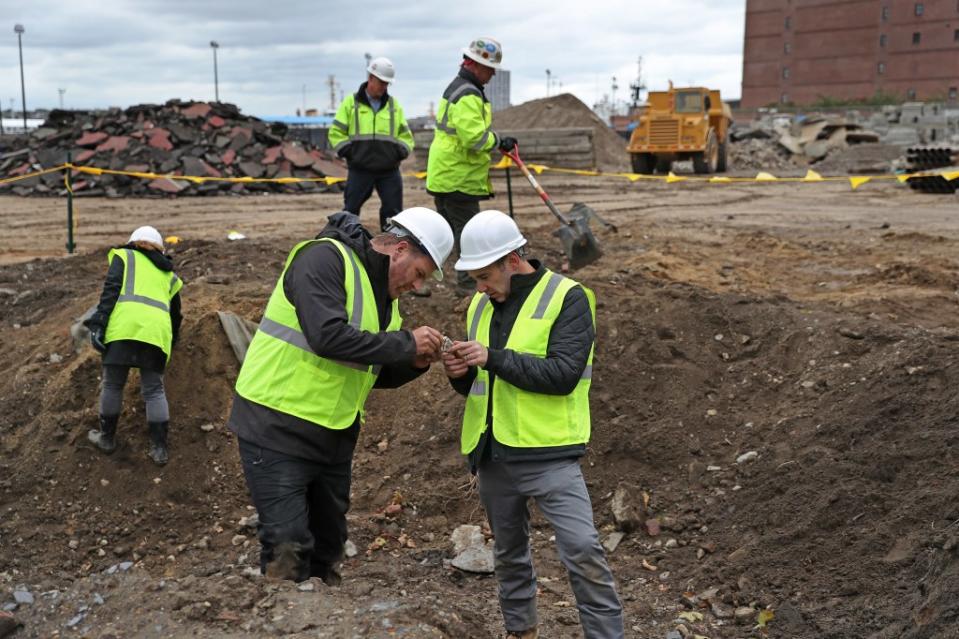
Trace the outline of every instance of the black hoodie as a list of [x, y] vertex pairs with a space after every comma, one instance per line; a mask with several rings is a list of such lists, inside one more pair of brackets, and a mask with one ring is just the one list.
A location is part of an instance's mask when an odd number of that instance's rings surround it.
[[[168, 358], [159, 347], [142, 342], [131, 340], [119, 340], [107, 344], [107, 349], [103, 356], [103, 364], [134, 367], [163, 373]], [[102, 328], [105, 332], [121, 291], [124, 274], [124, 262], [116, 255], [111, 261], [96, 312], [83, 324], [92, 331]], [[171, 259], [159, 251], [142, 249], [132, 244], [128, 244], [116, 248], [135, 250], [146, 256], [160, 271], [173, 272], [173, 265]], [[170, 315], [172, 327], [173, 343], [177, 341], [182, 320], [180, 296], [178, 292], [170, 301]]]
[[[382, 365], [375, 388], [396, 388], [414, 379], [427, 370], [412, 368], [416, 348], [411, 332], [405, 330], [375, 333], [359, 331], [347, 322], [343, 256], [334, 245], [324, 242], [306, 247], [297, 254], [283, 278], [284, 293], [294, 306], [301, 329], [314, 352], [323, 357], [360, 363]], [[349, 429], [332, 430], [272, 409], [235, 395], [228, 426], [239, 437], [264, 448], [323, 463], [341, 463], [351, 459], [359, 428], [359, 415]], [[329, 223], [317, 237], [336, 239], [355, 251], [367, 272], [373, 289], [380, 326], [386, 326], [391, 318], [392, 301], [388, 293], [389, 257], [374, 250], [370, 244], [371, 235], [360, 223], [359, 218], [351, 213], [341, 212], [329, 217]]]

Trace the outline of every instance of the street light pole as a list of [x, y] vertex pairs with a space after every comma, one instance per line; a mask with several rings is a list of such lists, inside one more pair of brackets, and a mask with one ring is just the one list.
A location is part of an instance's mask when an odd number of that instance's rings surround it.
[[219, 44], [215, 41], [211, 41], [210, 45], [213, 50], [214, 70], [215, 92], [215, 100], [218, 104], [219, 101], [218, 88], [218, 77], [217, 54], [217, 49], [219, 48]]
[[22, 35], [25, 31], [25, 30], [22, 24], [16, 24], [13, 31], [17, 34], [18, 40], [19, 57], [21, 81], [22, 103], [22, 109], [24, 132], [27, 130], [27, 117], [25, 97], [25, 88], [23, 64], [22, 45]]

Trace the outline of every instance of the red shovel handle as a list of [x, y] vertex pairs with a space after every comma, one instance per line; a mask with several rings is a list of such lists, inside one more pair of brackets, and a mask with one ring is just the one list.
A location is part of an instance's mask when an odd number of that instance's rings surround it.
[[510, 158], [519, 168], [544, 202], [555, 216], [564, 224], [568, 226], [571, 225], [570, 220], [561, 213], [554, 204], [551, 199], [526, 166], [520, 157], [518, 144], [516, 144], [511, 151], [507, 152], [503, 151], [503, 154]]

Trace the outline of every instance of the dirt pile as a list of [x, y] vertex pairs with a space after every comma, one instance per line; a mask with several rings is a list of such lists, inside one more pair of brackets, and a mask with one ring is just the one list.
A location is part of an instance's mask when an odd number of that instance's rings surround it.
[[[959, 621], [958, 434], [958, 325], [934, 331], [899, 325], [880, 313], [870, 316], [747, 293], [716, 293], [683, 283], [664, 248], [659, 257], [625, 239], [607, 244], [608, 256], [576, 275], [597, 292], [598, 335], [592, 398], [594, 435], [583, 464], [604, 542], [616, 531], [610, 504], [618, 487], [640, 502], [649, 495], [646, 524], [620, 542], [609, 557], [626, 605], [629, 636], [660, 639], [680, 621], [691, 634], [735, 638], [760, 636], [753, 628], [761, 608], [775, 611], [767, 637], [787, 639], [908, 638], [947, 636]], [[167, 377], [173, 422], [170, 465], [160, 470], [145, 460], [146, 432], [134, 382], [127, 387], [117, 454], [106, 459], [86, 444], [86, 430], [95, 426], [99, 359], [85, 343], [76, 351], [65, 327], [95, 300], [104, 270], [104, 253], [0, 267], [0, 321], [8, 338], [0, 352], [0, 412], [8, 417], [0, 428], [0, 604], [10, 602], [28, 637], [60, 633], [247, 637], [304, 633], [333, 637], [494, 637], [503, 634], [491, 578], [467, 575], [449, 567], [451, 531], [461, 523], [483, 524], [483, 514], [456, 446], [462, 403], [436, 369], [400, 393], [374, 392], [354, 467], [351, 538], [359, 553], [346, 562], [344, 587], [283, 584], [255, 577], [256, 543], [234, 441], [224, 424], [238, 367], [214, 312], [220, 308], [257, 321], [291, 242], [267, 240], [243, 243], [186, 241], [176, 249], [177, 270], [184, 280], [184, 329]], [[551, 638], [581, 637], [568, 585], [541, 515], [532, 524], [543, 628]], [[411, 326], [428, 323], [451, 335], [462, 335], [462, 316], [449, 289], [437, 284], [431, 298], [402, 298], [403, 314]], [[775, 238], [756, 233], [740, 250], [753, 255], [767, 252]], [[528, 233], [538, 253], [554, 243], [545, 229]], [[916, 285], [952, 293], [955, 281], [916, 281]], [[555, 268], [556, 252], [544, 252]]]
[[493, 127], [499, 130], [546, 129], [569, 128], [593, 128], [593, 142], [597, 165], [600, 170], [609, 172], [628, 171], [629, 167], [625, 140], [617, 134], [584, 103], [572, 94], [565, 93], [552, 97], [533, 100], [493, 113]]
[[730, 141], [728, 149], [728, 167], [730, 172], [749, 170], [773, 171], [783, 169], [798, 169], [800, 165], [789, 152], [770, 139], [748, 138], [738, 141]]
[[[0, 155], [0, 177], [17, 177], [65, 163], [70, 152], [73, 164], [117, 171], [194, 176], [204, 178], [316, 178], [346, 175], [342, 163], [327, 152], [284, 139], [288, 127], [281, 124], [270, 124], [242, 114], [234, 105], [222, 103], [186, 102], [172, 100], [163, 105], [137, 105], [124, 110], [112, 109], [104, 113], [54, 110], [41, 128], [15, 139], [10, 150]], [[76, 173], [72, 189], [79, 196], [173, 195], [178, 196], [252, 193], [257, 192], [315, 192], [331, 188], [321, 182], [257, 183], [201, 182], [163, 178], [152, 180], [121, 175]], [[2, 185], [0, 191], [20, 195], [63, 196], [65, 192], [62, 173], [56, 172]]]

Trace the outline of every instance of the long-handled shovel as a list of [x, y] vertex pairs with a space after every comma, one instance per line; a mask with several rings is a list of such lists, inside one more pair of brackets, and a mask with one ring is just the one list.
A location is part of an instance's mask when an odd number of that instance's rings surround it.
[[560, 212], [551, 199], [526, 166], [519, 155], [518, 144], [509, 152], [504, 152], [519, 168], [550, 210], [563, 225], [552, 233], [560, 239], [571, 269], [576, 269], [594, 262], [601, 257], [602, 252], [589, 226], [589, 219], [594, 217], [614, 232], [618, 231], [615, 226], [603, 220], [589, 207], [581, 203], [576, 203], [566, 215]]

